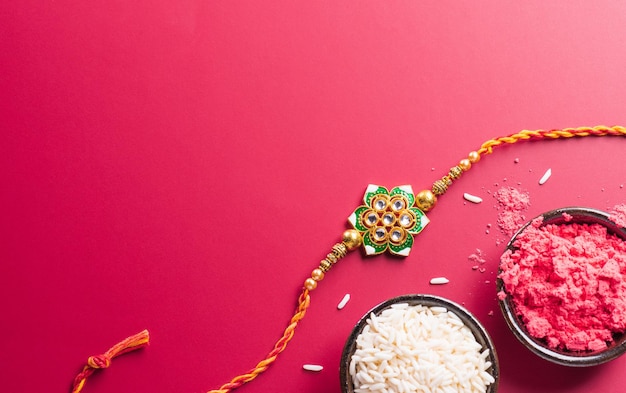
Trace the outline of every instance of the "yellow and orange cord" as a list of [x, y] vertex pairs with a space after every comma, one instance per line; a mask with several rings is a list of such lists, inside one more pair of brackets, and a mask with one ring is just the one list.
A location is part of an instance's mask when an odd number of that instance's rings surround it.
[[149, 332], [146, 330], [127, 338], [112, 347], [103, 354], [89, 357], [83, 369], [75, 378], [71, 393], [77, 393], [81, 392], [85, 384], [87, 378], [98, 369], [104, 369], [109, 367], [112, 359], [125, 353], [145, 347], [149, 344]]
[[[431, 190], [420, 191], [416, 196], [416, 205], [426, 212], [435, 206], [438, 195], [443, 195], [452, 181], [457, 179], [484, 155], [491, 154], [496, 147], [528, 140], [539, 140], [594, 136], [626, 136], [626, 127], [618, 126], [609, 127], [605, 126], [569, 128], [557, 130], [525, 130], [503, 137], [494, 138], [484, 142], [478, 150], [470, 152], [466, 158], [460, 160], [459, 164], [450, 169], [449, 173], [434, 183]], [[278, 355], [285, 350], [288, 343], [294, 335], [295, 328], [304, 317], [310, 304], [310, 292], [317, 287], [317, 283], [323, 279], [325, 274], [337, 261], [345, 256], [346, 252], [358, 248], [361, 240], [356, 231], [348, 230], [344, 234], [342, 243], [336, 244], [328, 255], [304, 282], [303, 288], [298, 300], [296, 311], [282, 335], [268, 355], [253, 368], [246, 373], [236, 377], [216, 390], [211, 390], [207, 393], [227, 393], [254, 379], [266, 370], [276, 360]], [[72, 393], [79, 393], [82, 389], [88, 376], [98, 369], [108, 367], [112, 358], [122, 354], [148, 345], [149, 338], [147, 330], [122, 341], [102, 355], [90, 357], [82, 372], [75, 378]]]
[[323, 279], [326, 272], [350, 251], [357, 249], [361, 244], [361, 238], [358, 232], [354, 230], [348, 230], [344, 232], [342, 242], [334, 245], [330, 253], [320, 262], [319, 267], [313, 270], [310, 277], [304, 281], [302, 292], [298, 300], [298, 306], [295, 313], [280, 339], [278, 340], [273, 349], [267, 356], [252, 369], [246, 373], [233, 378], [230, 382], [223, 385], [218, 389], [209, 391], [208, 393], [226, 393], [246, 383], [251, 381], [266, 370], [276, 359], [279, 354], [286, 348], [287, 344], [292, 338], [298, 323], [304, 318], [306, 310], [309, 306], [310, 302], [310, 298], [309, 293], [317, 287], [317, 283]]
[[524, 130], [508, 136], [492, 139], [483, 143], [477, 152], [479, 155], [492, 153], [493, 148], [505, 144], [512, 144], [520, 141], [527, 140], [554, 139], [579, 137], [594, 136], [626, 136], [626, 127], [620, 126], [596, 126], [592, 127], [566, 128], [558, 130]]
[[437, 201], [437, 197], [445, 193], [454, 180], [458, 179], [462, 173], [468, 171], [472, 165], [478, 162], [483, 155], [491, 154], [494, 148], [508, 144], [513, 144], [521, 141], [534, 140], [544, 140], [593, 136], [626, 136], [626, 127], [620, 126], [596, 126], [592, 127], [587, 127], [569, 128], [549, 130], [523, 130], [517, 133], [502, 137], [491, 139], [483, 143], [478, 150], [470, 152], [466, 158], [461, 159], [457, 165], [451, 168], [447, 174], [433, 183], [431, 190], [424, 190], [419, 192], [416, 196], [416, 205], [424, 211], [429, 211], [434, 207]]
[[241, 386], [246, 383], [251, 381], [266, 370], [276, 359], [279, 354], [284, 351], [288, 343], [293, 337], [295, 329], [300, 321], [304, 318], [306, 311], [310, 303], [309, 289], [304, 288], [298, 299], [298, 306], [295, 313], [280, 339], [279, 339], [270, 353], [252, 369], [245, 373], [234, 378], [229, 382], [223, 385], [218, 389], [209, 391], [208, 393], [226, 393]]

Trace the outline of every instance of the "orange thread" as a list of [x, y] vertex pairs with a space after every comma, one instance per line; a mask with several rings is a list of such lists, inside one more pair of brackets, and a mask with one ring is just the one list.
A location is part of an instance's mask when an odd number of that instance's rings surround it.
[[500, 146], [506, 144], [512, 144], [523, 140], [542, 139], [547, 138], [552, 139], [593, 136], [626, 136], [626, 127], [620, 126], [606, 127], [608, 126], [596, 126], [594, 127], [589, 127], [567, 128], [559, 130], [524, 130], [514, 134], [489, 140], [482, 144], [478, 152], [480, 155], [492, 153], [494, 147]]
[[304, 289], [299, 297], [299, 302], [295, 313], [291, 319], [290, 323], [285, 330], [282, 336], [276, 343], [272, 351], [252, 369], [246, 373], [233, 378], [230, 382], [223, 385], [218, 389], [209, 391], [208, 393], [226, 393], [241, 386], [246, 383], [251, 381], [266, 370], [276, 360], [278, 355], [285, 350], [286, 346], [293, 336], [298, 323], [304, 318], [306, 311], [310, 304], [309, 290]]
[[104, 369], [109, 367], [113, 358], [128, 352], [145, 347], [149, 344], [149, 332], [145, 330], [137, 334], [127, 338], [115, 345], [103, 354], [89, 357], [83, 369], [75, 378], [71, 393], [79, 393], [83, 388], [88, 377], [98, 369]]

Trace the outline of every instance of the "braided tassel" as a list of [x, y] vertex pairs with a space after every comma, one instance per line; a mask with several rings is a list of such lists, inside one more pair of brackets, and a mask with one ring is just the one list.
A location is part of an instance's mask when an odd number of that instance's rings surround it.
[[113, 358], [128, 352], [145, 347], [149, 344], [149, 332], [146, 329], [138, 334], [128, 337], [111, 348], [103, 354], [89, 357], [83, 369], [75, 378], [71, 393], [79, 393], [83, 388], [88, 377], [98, 369], [104, 369], [109, 367]]

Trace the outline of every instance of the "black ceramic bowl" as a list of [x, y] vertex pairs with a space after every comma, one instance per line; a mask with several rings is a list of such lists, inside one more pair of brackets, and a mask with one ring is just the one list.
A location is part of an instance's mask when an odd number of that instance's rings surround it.
[[356, 340], [363, 330], [371, 313], [378, 315], [384, 310], [389, 308], [394, 304], [406, 303], [411, 306], [418, 305], [422, 305], [428, 307], [444, 307], [458, 316], [473, 334], [477, 342], [482, 346], [482, 350], [489, 349], [489, 355], [487, 359], [492, 364], [488, 371], [496, 381], [488, 386], [486, 393], [493, 393], [497, 392], [499, 379], [499, 369], [496, 351], [492, 341], [484, 327], [480, 323], [470, 312], [458, 304], [444, 298], [431, 295], [412, 294], [396, 297], [388, 300], [376, 306], [366, 313], [359, 321], [352, 331], [344, 347], [341, 358], [340, 369], [340, 378], [341, 388], [343, 393], [352, 393], [354, 390], [353, 381], [349, 371], [349, 367], [352, 356], [356, 350]]
[[[534, 338], [526, 331], [524, 323], [517, 314], [509, 293], [505, 298], [499, 301], [500, 308], [509, 327], [519, 341], [531, 351], [542, 358], [557, 364], [576, 367], [592, 366], [604, 363], [614, 359], [626, 352], [626, 334], [615, 335], [613, 344], [604, 350], [592, 352], [588, 351], [572, 351], [553, 349], [549, 348], [543, 340]], [[568, 223], [589, 224], [600, 224], [607, 228], [608, 233], [613, 234], [626, 241], [626, 230], [610, 220], [607, 213], [595, 209], [580, 207], [567, 207], [547, 212], [538, 217], [543, 217], [542, 225], [553, 224], [559, 225]], [[513, 244], [519, 235], [532, 223], [533, 219], [524, 225], [512, 238], [507, 246], [507, 250], [515, 250]], [[497, 290], [506, 292], [502, 279], [497, 279]], [[569, 221], [565, 219], [564, 212], [572, 217]]]

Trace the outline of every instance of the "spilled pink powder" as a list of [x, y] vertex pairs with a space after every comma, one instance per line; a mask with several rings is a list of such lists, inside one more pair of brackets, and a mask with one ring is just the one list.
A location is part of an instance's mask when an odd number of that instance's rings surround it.
[[469, 255], [467, 260], [475, 265], [478, 264], [484, 264], [486, 261], [483, 255], [483, 253], [481, 249], [476, 249], [474, 253]]
[[614, 222], [618, 225], [622, 227], [626, 228], [626, 205], [622, 204], [622, 205], [615, 205], [609, 213], [609, 219]]
[[[626, 332], [626, 242], [615, 236], [607, 233], [606, 227], [596, 224], [570, 224], [541, 226], [541, 221], [536, 221], [518, 236], [514, 244], [517, 249], [506, 251], [501, 258], [501, 278], [517, 312], [523, 320], [530, 335], [545, 340], [549, 347], [577, 351], [592, 351], [604, 349], [613, 341], [613, 335]], [[501, 291], [497, 298], [504, 299], [507, 295]]]
[[478, 266], [486, 263], [486, 260], [484, 255], [481, 249], [476, 249], [474, 253], [469, 255], [468, 257], [468, 261], [473, 264], [472, 269], [473, 270], [477, 270], [481, 273], [483, 273], [487, 270], [483, 267]]
[[526, 219], [523, 213], [530, 207], [530, 197], [528, 193], [512, 187], [503, 187], [493, 194], [498, 203], [499, 212], [497, 222], [499, 228], [505, 235], [510, 236], [514, 234], [524, 223]]

